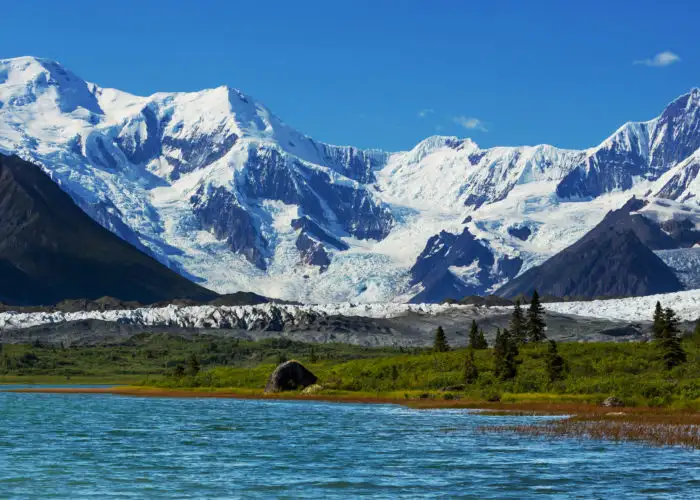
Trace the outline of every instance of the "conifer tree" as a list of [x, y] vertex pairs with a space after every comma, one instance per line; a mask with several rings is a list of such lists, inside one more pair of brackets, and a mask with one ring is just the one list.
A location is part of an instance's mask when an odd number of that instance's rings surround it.
[[485, 338], [485, 337], [484, 333], [482, 329], [480, 329], [477, 338], [477, 343], [475, 347], [477, 349], [486, 349], [488, 348], [488, 344]]
[[519, 344], [523, 344], [527, 342], [526, 322], [521, 305], [520, 299], [517, 298], [510, 321], [509, 329], [514, 340]]
[[550, 381], [550, 382], [554, 382], [562, 378], [566, 367], [565, 361], [559, 353], [557, 344], [554, 340], [550, 340], [549, 345], [548, 352], [545, 359], [547, 371]]
[[468, 347], [475, 348], [477, 348], [476, 345], [478, 341], [478, 336], [479, 332], [478, 330], [478, 326], [475, 320], [473, 318], [471, 325], [469, 333], [468, 342]]
[[[683, 348], [680, 333], [680, 323], [674, 310], [667, 307], [659, 317], [659, 324], [663, 325], [663, 328], [658, 336], [654, 330], [656, 339], [665, 367], [669, 370], [678, 365], [685, 363], [687, 359], [687, 355]], [[657, 327], [657, 311], [661, 307], [657, 302], [657, 310], [655, 309], [654, 326]]]
[[434, 352], [446, 352], [450, 349], [447, 341], [445, 333], [442, 327], [438, 326], [435, 333], [434, 348]]
[[200, 364], [198, 359], [195, 353], [191, 353], [191, 354], [187, 361], [187, 374], [191, 376], [195, 376], [199, 373], [200, 369]]
[[475, 362], [474, 349], [470, 347], [467, 351], [467, 354], [465, 359], [464, 374], [464, 381], [466, 385], [473, 384], [478, 378], [478, 370]]
[[669, 370], [687, 361], [687, 355], [682, 346], [681, 339], [678, 335], [674, 335], [665, 329], [663, 337], [660, 341], [662, 359], [663, 359], [665, 367]]
[[519, 353], [517, 344], [513, 339], [511, 334], [506, 328], [502, 332], [498, 330], [494, 348], [495, 375], [502, 380], [509, 380], [515, 378], [517, 371], [517, 362], [516, 358]]
[[484, 349], [488, 348], [488, 344], [486, 340], [484, 335], [483, 330], [479, 329], [477, 324], [475, 320], [472, 320], [468, 340], [468, 347], [475, 349]]
[[680, 332], [680, 322], [674, 310], [670, 308], [665, 308], [663, 317], [664, 321], [663, 325], [664, 327], [662, 337], [677, 336]]
[[659, 301], [657, 301], [653, 315], [653, 320], [652, 331], [654, 339], [661, 339], [665, 326], [665, 314], [663, 309]]
[[545, 332], [546, 324], [544, 318], [545, 311], [540, 302], [538, 293], [535, 289], [533, 292], [531, 303], [527, 313], [527, 337], [530, 342], [539, 342], [547, 339]]

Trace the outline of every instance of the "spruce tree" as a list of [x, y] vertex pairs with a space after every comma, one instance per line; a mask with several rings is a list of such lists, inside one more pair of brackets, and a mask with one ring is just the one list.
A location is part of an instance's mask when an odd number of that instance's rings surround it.
[[531, 303], [527, 313], [527, 323], [526, 327], [528, 340], [531, 342], [538, 342], [546, 340], [545, 328], [546, 324], [544, 318], [545, 311], [540, 302], [538, 293], [535, 289], [533, 292]]
[[527, 342], [526, 322], [521, 305], [520, 299], [517, 299], [513, 311], [509, 327], [513, 339], [520, 344], [523, 344]]
[[679, 336], [670, 334], [670, 332], [664, 332], [665, 336], [660, 340], [660, 344], [662, 353], [662, 357], [665, 367], [669, 370], [687, 361], [687, 355], [682, 346], [681, 340]]
[[486, 349], [488, 348], [488, 344], [485, 338], [485, 337], [484, 333], [482, 329], [480, 329], [477, 338], [477, 342], [475, 348], [478, 349]]
[[677, 336], [680, 332], [680, 322], [674, 310], [670, 308], [666, 308], [663, 315], [664, 321], [664, 328], [663, 332], [662, 337]]
[[478, 334], [479, 336], [478, 326], [475, 320], [473, 318], [471, 325], [469, 333], [468, 342], [468, 347], [475, 348], [478, 341]]
[[450, 349], [447, 341], [445, 333], [442, 327], [439, 325], [435, 333], [434, 348], [434, 352], [446, 352]]
[[187, 374], [190, 376], [195, 376], [199, 373], [200, 369], [200, 364], [197, 357], [195, 353], [191, 353], [191, 354], [187, 361]]
[[498, 331], [494, 347], [494, 353], [495, 375], [502, 380], [511, 380], [517, 375], [517, 362], [516, 358], [519, 353], [517, 345], [508, 329], [502, 331]]
[[[687, 362], [687, 355], [683, 348], [680, 333], [680, 323], [674, 310], [670, 308], [666, 308], [663, 312], [662, 318], [663, 324], [663, 328], [660, 334], [656, 335], [654, 331], [665, 367], [670, 370], [674, 367]], [[656, 313], [655, 311], [655, 327], [656, 325]]]
[[664, 311], [659, 301], [657, 301], [653, 315], [653, 320], [652, 331], [654, 339], [661, 339], [665, 326], [665, 316]]
[[474, 348], [469, 348], [465, 359], [464, 374], [464, 381], [466, 385], [473, 384], [478, 378], [478, 370], [475, 361]]
[[549, 345], [548, 352], [545, 359], [547, 371], [550, 382], [554, 382], [562, 378], [566, 367], [565, 361], [559, 353], [557, 344], [554, 340], [550, 340]]

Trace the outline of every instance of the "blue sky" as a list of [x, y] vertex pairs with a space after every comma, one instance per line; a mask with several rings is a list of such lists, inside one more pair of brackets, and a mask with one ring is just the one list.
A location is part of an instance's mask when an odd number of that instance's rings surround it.
[[406, 149], [427, 136], [437, 134], [468, 136], [483, 146], [549, 143], [562, 147], [581, 148], [597, 144], [625, 121], [651, 119], [673, 98], [700, 84], [700, 45], [696, 36], [700, 1], [511, 1], [405, 0], [249, 1], [121, 0], [117, 2], [66, 1], [5, 2], [1, 10], [0, 57], [34, 55], [55, 59], [87, 80], [143, 95], [159, 91], [188, 91], [228, 84], [256, 97], [291, 125], [317, 139], [333, 143], [395, 150]]

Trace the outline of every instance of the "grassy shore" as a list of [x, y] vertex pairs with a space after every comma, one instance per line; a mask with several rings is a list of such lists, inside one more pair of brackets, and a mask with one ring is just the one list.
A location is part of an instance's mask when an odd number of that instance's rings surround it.
[[[102, 389], [75, 389], [71, 392], [100, 392], [136, 396], [265, 398], [402, 404], [415, 408], [479, 408], [493, 412], [557, 414], [574, 415], [567, 419], [534, 426], [500, 426], [484, 431], [516, 432], [547, 436], [599, 437], [698, 447], [700, 396], [700, 341], [688, 338], [683, 343], [688, 361], [672, 370], [666, 370], [655, 343], [560, 343], [559, 350], [567, 365], [561, 379], [551, 382], [546, 369], [546, 345], [526, 345], [519, 349], [517, 375], [511, 380], [502, 380], [494, 375], [493, 350], [478, 350], [474, 358], [479, 375], [473, 383], [465, 384], [466, 349], [458, 349], [443, 353], [433, 353], [426, 349], [370, 348], [337, 344], [311, 345], [282, 339], [252, 342], [203, 336], [190, 339], [160, 335], [141, 335], [122, 345], [66, 348], [40, 345], [5, 345], [0, 353], [0, 382], [16, 384], [114, 384], [122, 387]], [[266, 381], [276, 364], [289, 358], [299, 359], [318, 376], [321, 387], [314, 395], [294, 392], [270, 396], [263, 393]], [[625, 408], [601, 408], [600, 403], [611, 395], [623, 401]], [[192, 371], [187, 363], [194, 356], [200, 367]]]

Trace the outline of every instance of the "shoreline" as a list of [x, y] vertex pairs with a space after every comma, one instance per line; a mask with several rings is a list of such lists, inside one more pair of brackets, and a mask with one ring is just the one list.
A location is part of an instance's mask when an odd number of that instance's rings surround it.
[[8, 389], [3, 392], [22, 393], [68, 394], [105, 394], [117, 396], [164, 398], [209, 398], [284, 401], [309, 401], [370, 404], [394, 404], [419, 409], [470, 409], [526, 412], [555, 415], [568, 414], [574, 415], [581, 414], [593, 415], [620, 414], [697, 414], [700, 418], [700, 413], [685, 410], [673, 410], [662, 408], [640, 407], [606, 407], [584, 402], [551, 401], [543, 400], [521, 401], [504, 401], [492, 402], [483, 400], [420, 398], [404, 398], [382, 395], [354, 394], [350, 392], [334, 393], [316, 393], [306, 394], [295, 392], [264, 393], [260, 390], [232, 388], [211, 389], [177, 389], [143, 386], [112, 385], [102, 387], [28, 387], [17, 389]]
[[476, 430], [484, 432], [513, 433], [519, 435], [549, 438], [566, 438], [620, 442], [633, 442], [653, 446], [674, 446], [692, 449], [700, 449], [700, 412], [686, 409], [639, 407], [605, 407], [582, 402], [527, 401], [505, 402], [494, 402], [470, 400], [418, 399], [348, 393], [334, 394], [302, 394], [297, 392], [266, 394], [259, 390], [229, 388], [218, 390], [171, 389], [152, 387], [130, 386], [96, 387], [65, 387], [54, 387], [11, 389], [2, 392], [45, 394], [84, 394], [155, 398], [214, 398], [271, 401], [306, 401], [334, 403], [375, 404], [399, 405], [417, 410], [453, 409], [478, 410], [479, 415], [504, 417], [546, 415], [567, 417], [546, 422], [514, 425], [508, 422], [481, 426]]

